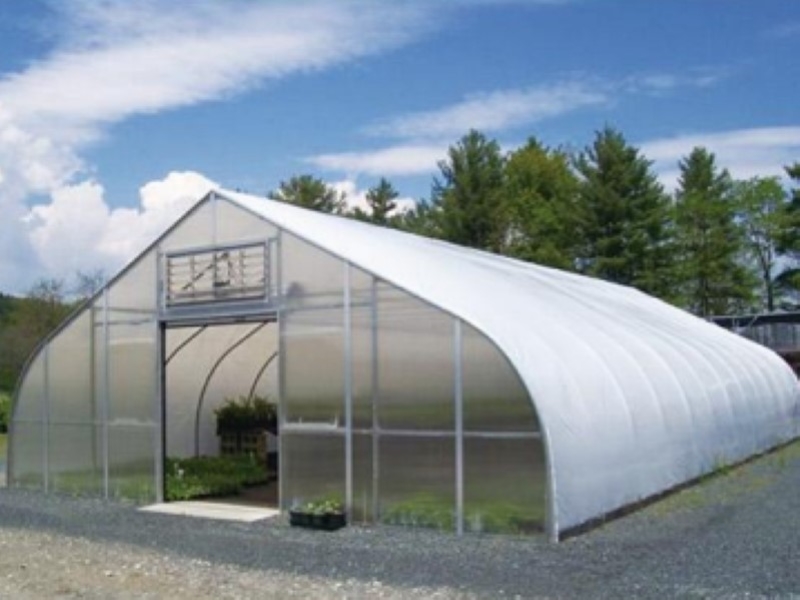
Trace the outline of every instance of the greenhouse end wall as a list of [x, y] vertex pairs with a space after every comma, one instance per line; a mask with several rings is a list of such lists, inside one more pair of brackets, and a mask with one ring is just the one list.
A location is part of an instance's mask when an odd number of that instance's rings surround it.
[[[345, 502], [352, 521], [435, 527], [446, 530], [526, 533], [545, 529], [547, 488], [541, 431], [530, 398], [513, 367], [492, 342], [468, 324], [223, 199], [210, 196], [127, 269], [49, 341], [33, 359], [17, 392], [11, 442], [11, 484], [53, 491], [128, 498], [143, 503], [163, 498], [162, 328], [170, 319], [164, 304], [164, 257], [168, 252], [262, 240], [270, 247], [268, 284], [275, 286], [263, 301], [277, 312], [281, 504], [284, 509], [326, 497]], [[216, 316], [214, 303], [194, 313], [195, 320]]]
[[459, 531], [527, 533], [544, 530], [546, 518], [546, 473], [540, 429], [529, 397], [511, 365], [484, 335], [467, 324], [381, 280], [284, 232], [281, 237], [282, 288], [288, 291], [280, 314], [280, 369], [283, 416], [281, 435], [283, 468], [281, 497], [284, 509], [323, 499], [339, 500], [349, 507], [352, 521], [431, 527]]

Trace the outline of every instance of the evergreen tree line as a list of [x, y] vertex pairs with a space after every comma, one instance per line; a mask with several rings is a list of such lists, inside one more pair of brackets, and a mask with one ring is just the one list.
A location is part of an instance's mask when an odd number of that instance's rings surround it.
[[[597, 132], [592, 144], [577, 152], [546, 146], [533, 137], [521, 147], [504, 154], [496, 141], [473, 129], [452, 145], [433, 180], [430, 198], [419, 201], [414, 209], [399, 214], [395, 209], [399, 194], [385, 177], [367, 192], [368, 210], [346, 208], [345, 196], [311, 175], [294, 176], [268, 195], [274, 199], [406, 231], [634, 287], [702, 316], [718, 315], [796, 307], [800, 280], [800, 189], [785, 191], [778, 177], [759, 177], [735, 181], [706, 148], [696, 147], [678, 163], [680, 174], [675, 192], [666, 193], [648, 159], [617, 130], [609, 127]], [[794, 185], [800, 183], [800, 162], [785, 168]]]

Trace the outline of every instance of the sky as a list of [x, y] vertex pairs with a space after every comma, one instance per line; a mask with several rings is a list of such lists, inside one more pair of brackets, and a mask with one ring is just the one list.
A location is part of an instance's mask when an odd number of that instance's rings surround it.
[[385, 175], [401, 194], [403, 207], [429, 195], [438, 162], [469, 129], [479, 129], [509, 152], [533, 135], [548, 145], [581, 151], [605, 125], [615, 127], [649, 159], [668, 191], [675, 186], [679, 160], [697, 146], [706, 146], [734, 177], [783, 176], [783, 166], [800, 159], [800, 3], [795, 0], [386, 0], [1, 0], [0, 19], [0, 292], [24, 293], [41, 278], [71, 279], [76, 271], [115, 273], [212, 187], [220, 186], [264, 195], [295, 174], [311, 173], [347, 193], [350, 205], [363, 205], [365, 191]]

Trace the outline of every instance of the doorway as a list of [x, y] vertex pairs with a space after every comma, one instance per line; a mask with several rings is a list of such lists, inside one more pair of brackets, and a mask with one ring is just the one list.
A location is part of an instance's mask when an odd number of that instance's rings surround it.
[[262, 316], [254, 320], [227, 322], [195, 320], [191, 323], [167, 322], [162, 325], [163, 423], [163, 488], [165, 501], [192, 500], [223, 500], [232, 503], [269, 507], [278, 507], [278, 330], [277, 317]]

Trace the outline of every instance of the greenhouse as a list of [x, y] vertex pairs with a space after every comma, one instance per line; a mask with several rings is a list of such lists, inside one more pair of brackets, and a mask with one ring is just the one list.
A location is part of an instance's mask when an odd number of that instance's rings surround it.
[[267, 501], [284, 510], [323, 498], [341, 501], [350, 522], [427, 526], [458, 532], [546, 533], [555, 540], [569, 530], [795, 438], [800, 431], [800, 396], [794, 372], [773, 352], [630, 288], [247, 195], [221, 190], [211, 192], [52, 334], [30, 359], [15, 395], [7, 465], [9, 486], [128, 499], [143, 504], [164, 501], [177, 460], [220, 455], [228, 442], [218, 436], [220, 410], [233, 399], [264, 399], [274, 410], [276, 424], [256, 452], [275, 458], [276, 492]]

